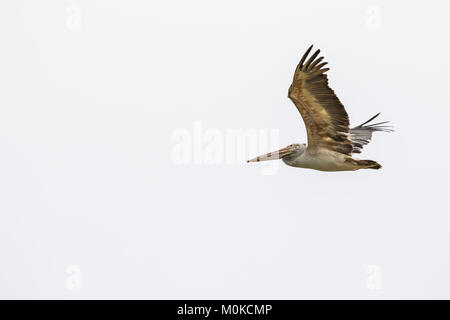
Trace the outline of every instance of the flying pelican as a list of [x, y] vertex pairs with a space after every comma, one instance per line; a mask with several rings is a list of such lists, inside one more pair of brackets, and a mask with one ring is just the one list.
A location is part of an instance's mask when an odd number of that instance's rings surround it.
[[295, 167], [308, 168], [323, 171], [352, 171], [360, 169], [380, 169], [382, 165], [372, 160], [359, 160], [352, 157], [353, 153], [361, 153], [362, 147], [370, 142], [373, 132], [382, 131], [389, 132], [393, 131], [390, 126], [385, 126], [388, 121], [370, 124], [380, 113], [379, 113], [360, 125], [350, 129], [348, 115], [344, 107], [328, 84], [326, 72], [330, 68], [323, 68], [328, 62], [322, 62], [323, 57], [315, 58], [320, 54], [319, 49], [305, 62], [313, 46], [310, 46], [301, 59], [295, 71], [292, 83], [288, 92], [288, 96], [294, 103], [302, 117], [306, 128], [308, 145], [295, 143], [277, 151], [266, 154], [247, 161], [252, 162], [281, 159], [285, 164]]

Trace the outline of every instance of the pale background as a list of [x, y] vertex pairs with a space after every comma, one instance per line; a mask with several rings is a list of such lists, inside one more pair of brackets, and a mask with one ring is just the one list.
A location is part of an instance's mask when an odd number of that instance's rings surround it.
[[[1, 2], [0, 13], [0, 298], [289, 298], [450, 298], [450, 214], [448, 206], [450, 111], [448, 102], [450, 61], [448, 2], [441, 1], [207, 1], [30, 0]], [[391, 120], [397, 132], [390, 134], [379, 133], [360, 157], [379, 161], [384, 169], [337, 173], [325, 173], [281, 166], [271, 175], [262, 174], [258, 164], [177, 164], [173, 157], [174, 135], [181, 130], [192, 132], [196, 120], [207, 130], [278, 129], [280, 146], [307, 141], [303, 123], [286, 93], [296, 64], [310, 43], [321, 49], [330, 65], [330, 84], [346, 107], [353, 124], [358, 124], [381, 110], [383, 120]]]

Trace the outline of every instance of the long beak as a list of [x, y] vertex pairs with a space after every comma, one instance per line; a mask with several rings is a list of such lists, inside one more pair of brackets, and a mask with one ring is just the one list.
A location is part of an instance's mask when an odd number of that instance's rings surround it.
[[255, 162], [273, 160], [281, 159], [282, 158], [293, 153], [295, 148], [291, 145], [274, 152], [270, 152], [266, 154], [257, 157], [246, 161], [249, 162]]

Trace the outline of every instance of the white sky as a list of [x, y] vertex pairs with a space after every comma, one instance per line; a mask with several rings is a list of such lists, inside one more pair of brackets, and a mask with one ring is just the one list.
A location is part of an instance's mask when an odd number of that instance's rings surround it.
[[[96, 0], [34, 1], [7, 1], [0, 4], [0, 254], [0, 298], [426, 298], [450, 298], [450, 221], [448, 203], [450, 112], [448, 101], [450, 57], [448, 5], [445, 1], [141, 1]], [[384, 169], [329, 173], [279, 166], [266, 175], [259, 164], [208, 164], [204, 158], [210, 147], [226, 155], [239, 153], [237, 145], [222, 146], [217, 138], [240, 129], [262, 133], [261, 140], [271, 132], [269, 143], [284, 146], [294, 142], [306, 142], [305, 126], [287, 95], [295, 66], [310, 43], [321, 49], [330, 66], [329, 81], [356, 126], [381, 111], [380, 120], [391, 120], [397, 132], [391, 134], [377, 133], [360, 157], [379, 161]], [[180, 132], [192, 140], [192, 154], [200, 155], [200, 163], [177, 164], [173, 151], [179, 146], [174, 139]], [[194, 136], [196, 123], [201, 125], [200, 141]], [[262, 142], [261, 153], [273, 151]], [[245, 156], [256, 156], [249, 145]]]

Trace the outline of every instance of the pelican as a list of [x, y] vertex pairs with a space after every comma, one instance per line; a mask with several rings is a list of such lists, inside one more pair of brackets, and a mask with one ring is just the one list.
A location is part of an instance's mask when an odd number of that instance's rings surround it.
[[280, 159], [289, 166], [325, 171], [352, 171], [360, 169], [380, 169], [382, 165], [372, 160], [360, 160], [352, 157], [352, 154], [361, 153], [362, 148], [370, 142], [373, 132], [380, 131], [389, 132], [393, 131], [391, 126], [386, 125], [387, 121], [370, 124], [381, 113], [377, 114], [364, 123], [350, 129], [348, 115], [344, 107], [328, 84], [326, 73], [330, 68], [323, 68], [328, 62], [322, 62], [323, 57], [317, 58], [321, 50], [316, 51], [306, 60], [313, 46], [310, 46], [304, 54], [295, 70], [293, 81], [288, 92], [288, 96], [293, 102], [302, 116], [306, 128], [308, 145], [295, 143], [274, 152], [270, 152], [266, 154], [247, 161], [248, 162], [255, 162]]

